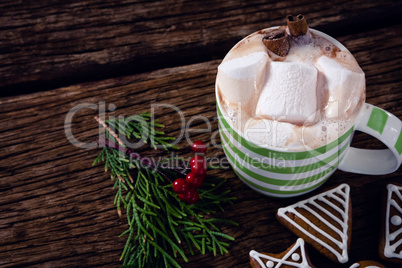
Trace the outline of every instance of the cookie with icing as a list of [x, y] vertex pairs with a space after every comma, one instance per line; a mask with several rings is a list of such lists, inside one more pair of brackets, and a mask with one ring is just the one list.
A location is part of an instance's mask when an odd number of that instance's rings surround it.
[[363, 260], [365, 261], [360, 261], [351, 265], [349, 268], [387, 268], [384, 265], [378, 262], [370, 260]]
[[384, 199], [382, 223], [382, 228], [379, 246], [379, 254], [382, 259], [402, 265], [402, 184], [388, 184], [386, 188], [386, 192], [384, 195]]
[[280, 208], [277, 213], [277, 219], [285, 226], [295, 234], [303, 239], [324, 255], [335, 262], [344, 263], [348, 262], [348, 252], [351, 240], [351, 234], [352, 214], [350, 194], [350, 188], [346, 183], [342, 185], [296, 203], [287, 207]]
[[254, 250], [250, 251], [249, 255], [250, 257], [250, 263], [252, 268], [261, 268], [259, 267], [268, 268], [315, 268], [311, 263], [306, 251], [305, 244], [303, 239], [299, 238], [294, 244], [282, 253], [260, 253]]

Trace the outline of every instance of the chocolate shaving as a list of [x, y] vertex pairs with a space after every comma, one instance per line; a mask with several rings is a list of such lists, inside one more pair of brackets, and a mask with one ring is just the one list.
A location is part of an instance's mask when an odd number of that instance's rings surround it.
[[287, 18], [287, 24], [289, 31], [291, 35], [296, 37], [299, 36], [304, 35], [307, 33], [308, 27], [305, 17], [301, 14], [299, 14], [295, 19], [292, 15], [288, 15]]
[[287, 55], [289, 51], [290, 47], [290, 44], [289, 37], [286, 32], [284, 28], [279, 28], [279, 29], [272, 31], [271, 31], [264, 36], [263, 41], [263, 42], [268, 49], [277, 55], [283, 57]]

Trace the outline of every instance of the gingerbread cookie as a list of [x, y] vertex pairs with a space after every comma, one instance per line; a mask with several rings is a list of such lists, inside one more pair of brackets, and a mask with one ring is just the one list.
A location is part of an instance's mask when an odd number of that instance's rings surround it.
[[382, 229], [380, 241], [379, 252], [380, 257], [385, 260], [397, 263], [402, 265], [402, 184], [388, 184], [384, 202], [385, 206], [383, 212]]
[[259, 253], [253, 250], [249, 252], [250, 258], [250, 263], [252, 268], [261, 268], [259, 267], [268, 268], [314, 268], [309, 259], [306, 252], [305, 244], [303, 239], [299, 238], [294, 244], [285, 251], [281, 253], [276, 254], [270, 253]]
[[350, 188], [346, 183], [342, 185], [287, 207], [279, 209], [277, 213], [277, 219], [285, 226], [298, 236], [302, 238], [320, 252], [335, 262], [344, 263], [348, 262], [348, 251], [351, 239], [351, 211]]
[[378, 262], [369, 260], [363, 260], [365, 261], [361, 261], [350, 266], [350, 268], [387, 268], [384, 265]]

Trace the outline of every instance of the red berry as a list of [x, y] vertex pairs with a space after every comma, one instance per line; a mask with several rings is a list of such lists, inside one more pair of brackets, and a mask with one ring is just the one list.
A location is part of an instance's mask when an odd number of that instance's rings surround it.
[[185, 180], [181, 178], [177, 179], [173, 182], [173, 188], [174, 192], [179, 193], [183, 193], [187, 192], [190, 188], [192, 188], [190, 184]]
[[197, 191], [195, 189], [191, 189], [186, 192], [178, 195], [181, 200], [189, 204], [192, 204], [199, 200], [199, 195]]
[[198, 161], [196, 160], [190, 165], [191, 171], [195, 176], [204, 178], [206, 175], [206, 165], [205, 160], [203, 161]]
[[187, 182], [192, 185], [193, 185], [194, 188], [198, 188], [203, 185], [204, 177], [197, 176], [192, 172], [191, 172], [187, 175], [186, 179], [186, 183]]
[[185, 195], [183, 194], [178, 194], [179, 199], [183, 201], [185, 201]]
[[190, 166], [194, 164], [196, 162], [203, 163], [204, 165], [205, 161], [205, 157], [202, 155], [198, 155], [199, 154], [195, 155], [195, 156], [191, 158], [190, 162]]
[[192, 151], [195, 153], [200, 153], [205, 154], [207, 149], [207, 148], [206, 144], [202, 141], [200, 140], [198, 140], [194, 142], [192, 146]]
[[193, 204], [199, 200], [199, 194], [196, 190], [192, 190], [190, 193], [190, 195], [187, 195], [187, 199], [188, 197], [187, 203], [192, 204]]

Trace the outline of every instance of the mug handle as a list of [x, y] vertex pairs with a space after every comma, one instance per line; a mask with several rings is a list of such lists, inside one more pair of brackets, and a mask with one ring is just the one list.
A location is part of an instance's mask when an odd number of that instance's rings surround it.
[[401, 164], [402, 160], [402, 134], [401, 130], [402, 126], [402, 122], [397, 117], [386, 111], [370, 104], [365, 103], [358, 117], [355, 129], [366, 133], [376, 138], [385, 144], [389, 148], [375, 150], [350, 147], [346, 149], [345, 155], [338, 167], [339, 170], [362, 174], [379, 175], [388, 174], [397, 170]]

